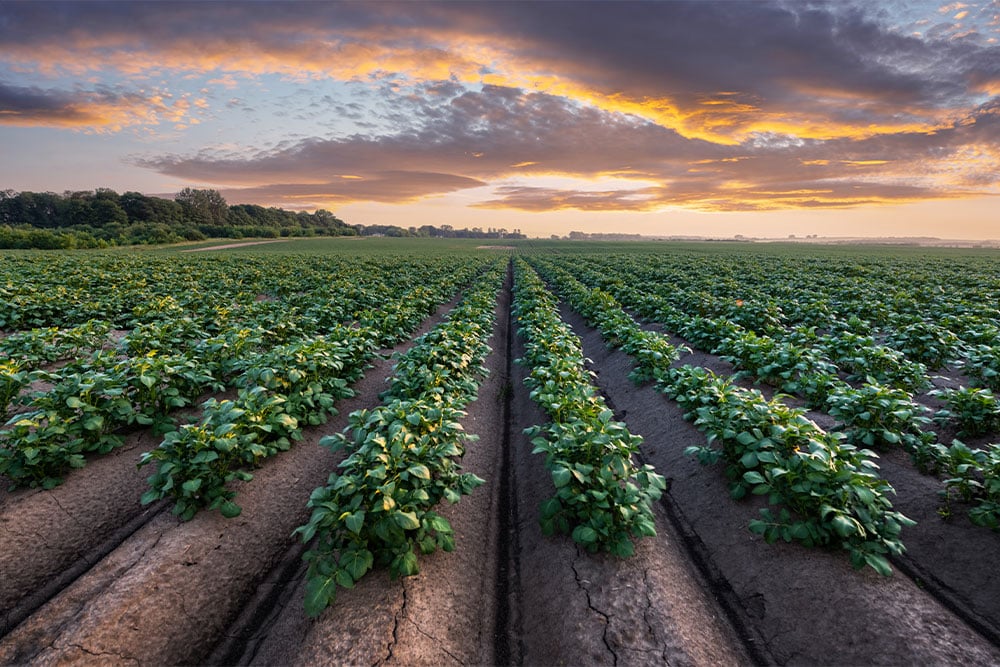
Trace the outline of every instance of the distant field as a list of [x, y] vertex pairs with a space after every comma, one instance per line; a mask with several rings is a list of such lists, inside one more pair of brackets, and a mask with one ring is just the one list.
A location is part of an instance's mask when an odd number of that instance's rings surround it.
[[[387, 253], [391, 254], [428, 253], [436, 254], [456, 251], [475, 250], [482, 245], [496, 245], [496, 240], [470, 239], [438, 239], [371, 237], [317, 237], [280, 239], [281, 243], [267, 243], [227, 249], [223, 252], [246, 252], [254, 254], [266, 253], [351, 254], [372, 254]], [[119, 252], [135, 251], [156, 253], [175, 252], [233, 244], [237, 245], [255, 243], [265, 240], [235, 241], [231, 239], [218, 239], [197, 243], [155, 248], [118, 249]], [[503, 241], [503, 245], [514, 245], [525, 241]]]

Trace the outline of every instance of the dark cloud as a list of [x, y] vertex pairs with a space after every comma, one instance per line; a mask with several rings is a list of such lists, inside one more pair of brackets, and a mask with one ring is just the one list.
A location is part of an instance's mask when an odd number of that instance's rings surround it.
[[[327, 113], [365, 133], [294, 140], [251, 152], [147, 156], [134, 164], [179, 178], [222, 185], [269, 203], [316, 201], [410, 201], [422, 197], [493, 184], [493, 197], [481, 205], [522, 209], [643, 210], [670, 204], [715, 210], [755, 210], [778, 207], [839, 207], [996, 191], [1000, 169], [1000, 49], [946, 15], [919, 36], [889, 24], [889, 14], [856, 2], [676, 2], [167, 3], [6, 3], [0, 7], [0, 37], [10, 62], [40, 73], [109, 70], [135, 73], [153, 69], [256, 74], [269, 73], [364, 82], [365, 91], [348, 100], [310, 93], [281, 104], [286, 117], [322, 123]], [[0, 86], [0, 122], [123, 124], [122, 118], [156, 118], [167, 113], [151, 101], [98, 90], [83, 93]], [[593, 178], [616, 176], [636, 180], [635, 187], [540, 187], [529, 179], [554, 176]], [[231, 105], [243, 105], [243, 97], [225, 94]]]
[[[802, 207], [835, 207], [968, 195], [978, 186], [997, 184], [997, 172], [967, 174], [963, 179], [951, 172], [968, 147], [995, 142], [1000, 116], [991, 104], [939, 131], [830, 141], [792, 140], [777, 134], [740, 146], [722, 146], [684, 137], [651, 122], [625, 114], [605, 112], [551, 95], [489, 85], [480, 92], [464, 91], [447, 100], [401, 102], [415, 127], [392, 135], [359, 135], [338, 139], [308, 139], [247, 156], [224, 155], [174, 156], [144, 159], [138, 165], [189, 180], [237, 185], [296, 182], [243, 190], [243, 196], [272, 197], [270, 203], [323, 192], [327, 198], [346, 201], [408, 201], [423, 196], [495, 184], [493, 195], [480, 206], [534, 211], [562, 209], [599, 210], [645, 210], [671, 205], [713, 210], [753, 210]], [[635, 187], [554, 189], [517, 181], [554, 175], [593, 178], [614, 176], [635, 181]], [[923, 181], [933, 179], [945, 163], [952, 181], [947, 187]]]
[[236, 3], [172, 2], [5, 3], [0, 39], [14, 54], [23, 46], [44, 60], [46, 46], [72, 46], [84, 55], [108, 57], [117, 50], [187, 51], [191, 56], [230, 53], [300, 56], [307, 49], [333, 56], [350, 44], [435, 50], [443, 61], [455, 37], [500, 49], [607, 93], [619, 93], [635, 97], [678, 96], [688, 103], [725, 91], [740, 91], [767, 105], [778, 105], [808, 89], [845, 91], [898, 104], [945, 105], [965, 92], [965, 80], [997, 73], [996, 47], [985, 48], [973, 39], [953, 43], [931, 35], [921, 39], [892, 30], [874, 13], [846, 3], [718, 2], [685, 0], [666, 2], [536, 2], [360, 3], [270, 2]]
[[582, 11], [569, 11], [562, 3], [493, 3], [482, 9], [483, 20], [502, 34], [519, 36], [522, 53], [542, 62], [556, 63], [559, 72], [569, 72], [606, 90], [617, 89], [638, 96], [687, 94], [692, 97], [724, 91], [752, 91], [765, 98], [790, 86], [806, 84], [820, 88], [847, 89], [874, 95], [890, 94], [900, 99], [922, 99], [936, 84], [877, 62], [883, 54], [927, 57], [919, 40], [888, 33], [856, 11], [836, 13], [831, 10], [766, 2], [692, 2], [587, 3]]
[[673, 109], [673, 122], [687, 136], [741, 137], [763, 123], [785, 121], [829, 136], [852, 135], [871, 127], [935, 121], [942, 111], [978, 103], [984, 87], [1000, 88], [1000, 47], [976, 39], [935, 32], [919, 37], [891, 28], [880, 11], [852, 3], [722, 2], [679, 0], [668, 2], [484, 2], [359, 3], [271, 2], [237, 3], [170, 2], [6, 3], [1, 10], [0, 39], [12, 60], [45, 69], [104, 68], [136, 69], [166, 67], [261, 71], [369, 78], [395, 74], [436, 77], [413, 94], [453, 96], [457, 85], [448, 75], [499, 72], [501, 76], [541, 76], [635, 105], [661, 99]]
[[236, 189], [223, 189], [222, 193], [230, 203], [266, 203], [294, 209], [309, 209], [356, 201], [369, 201], [387, 203], [400, 203], [411, 202], [421, 198], [486, 185], [484, 182], [461, 176], [428, 172], [384, 171], [360, 177], [350, 177], [324, 183], [283, 183]]
[[53, 91], [32, 87], [11, 86], [0, 83], [0, 124], [9, 123], [26, 124], [30, 122], [41, 124], [62, 124], [90, 122], [94, 120], [94, 115], [84, 107], [86, 100], [80, 96], [58, 91]]
[[[701, 141], [684, 139], [676, 133], [641, 119], [581, 106], [559, 97], [488, 85], [482, 92], [466, 91], [447, 100], [428, 102], [409, 100], [403, 108], [417, 127], [392, 135], [358, 135], [335, 139], [310, 139], [278, 147], [271, 151], [240, 156], [209, 153], [193, 156], [163, 156], [136, 160], [136, 165], [169, 175], [197, 181], [239, 185], [284, 182], [329, 182], [333, 176], [361, 176], [365, 178], [386, 173], [417, 174], [428, 172], [466, 176], [464, 187], [477, 187], [487, 180], [514, 173], [522, 175], [564, 173], [594, 176], [603, 174], [662, 175], [665, 169], [685, 170], [687, 161], [709, 155], [726, 156], [726, 150]], [[354, 178], [357, 195], [371, 196], [370, 184]], [[398, 187], [398, 180], [384, 185]]]
[[140, 123], [154, 124], [164, 120], [179, 122], [187, 116], [190, 109], [190, 103], [187, 99], [177, 100], [167, 100], [160, 96], [120, 91], [105, 87], [97, 87], [91, 90], [62, 90], [44, 89], [32, 86], [14, 86], [0, 82], [0, 125], [45, 126], [76, 128], [116, 129]]

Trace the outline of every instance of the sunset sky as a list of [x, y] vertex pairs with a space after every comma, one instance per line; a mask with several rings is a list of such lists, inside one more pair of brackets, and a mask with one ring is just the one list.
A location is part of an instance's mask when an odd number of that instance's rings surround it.
[[578, 231], [719, 236], [911, 236], [1000, 240], [1000, 0], [958, 2], [874, 1], [792, 2], [343, 2], [153, 2], [4, 2], [0, 11], [0, 189], [64, 192], [105, 187], [169, 196], [186, 186], [219, 188], [230, 203], [257, 203], [291, 209], [328, 208], [349, 223], [519, 228], [530, 236]]

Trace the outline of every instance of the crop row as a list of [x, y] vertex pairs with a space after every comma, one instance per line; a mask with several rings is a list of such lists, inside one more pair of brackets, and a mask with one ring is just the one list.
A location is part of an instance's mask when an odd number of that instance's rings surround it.
[[301, 439], [302, 424], [321, 424], [335, 411], [334, 402], [354, 394], [348, 385], [362, 376], [367, 359], [373, 354], [375, 335], [371, 330], [343, 327], [341, 331], [275, 348], [260, 358], [238, 378], [239, 392], [234, 400], [209, 399], [202, 405], [201, 420], [168, 432], [160, 446], [141, 455], [139, 465], [156, 464], [155, 473], [148, 479], [151, 487], [142, 497], [143, 505], [168, 496], [174, 501], [174, 513], [187, 520], [202, 508], [219, 509], [226, 518], [238, 515], [241, 509], [233, 500], [237, 492], [226, 485], [235, 479], [250, 481], [253, 476], [247, 470]]
[[324, 424], [329, 414], [336, 414], [335, 401], [354, 395], [349, 385], [361, 377], [369, 361], [383, 345], [403, 340], [436, 306], [450, 295], [462, 273], [432, 287], [418, 286], [382, 305], [394, 316], [380, 323], [382, 327], [360, 324], [352, 326], [338, 325], [324, 336], [310, 337], [274, 349], [253, 358], [235, 383], [239, 390], [236, 399], [219, 401], [211, 397], [203, 406], [201, 422], [184, 425], [168, 434], [160, 446], [141, 456], [140, 465], [156, 462], [156, 472], [148, 479], [152, 488], [142, 498], [143, 504], [169, 496], [175, 501], [174, 512], [187, 520], [202, 508], [219, 509], [227, 517], [239, 515], [240, 509], [233, 501], [236, 491], [226, 486], [234, 480], [250, 481], [253, 474], [245, 470], [288, 448], [301, 437], [302, 426]]
[[515, 263], [515, 287], [513, 309], [519, 332], [525, 341], [525, 356], [520, 362], [531, 370], [525, 380], [532, 398], [551, 418], [551, 422], [529, 428], [526, 432], [532, 437], [533, 453], [543, 453], [555, 488], [555, 495], [541, 503], [541, 521], [543, 533], [571, 533], [573, 539], [590, 551], [606, 550], [620, 557], [630, 556], [634, 551], [632, 538], [655, 535], [651, 504], [660, 497], [666, 481], [648, 465], [637, 465], [634, 460], [642, 439], [628, 431], [626, 424], [616, 420], [592, 384], [592, 375], [586, 368], [579, 340], [561, 320], [555, 299], [523, 259]]
[[328, 256], [302, 255], [221, 257], [199, 256], [146, 256], [109, 253], [65, 254], [49, 253], [40, 262], [38, 255], [5, 255], [0, 263], [0, 332], [28, 332], [33, 329], [70, 328], [95, 319], [110, 322], [115, 329], [131, 329], [146, 322], [188, 315], [211, 333], [248, 319], [268, 320], [273, 324], [293, 319], [306, 329], [345, 319], [341, 301], [377, 311], [383, 297], [427, 280], [433, 281], [465, 266], [485, 266], [485, 259], [466, 256], [417, 257], [411, 256]]
[[[906, 360], [933, 370], [950, 361], [961, 360], [967, 373], [985, 385], [1000, 372], [1000, 312], [990, 294], [1000, 295], [1000, 286], [986, 267], [978, 267], [970, 257], [961, 262], [931, 264], [923, 257], [920, 264], [882, 259], [844, 268], [842, 261], [815, 259], [805, 262], [748, 253], [723, 257], [676, 258], [668, 255], [598, 257], [590, 266], [603, 272], [608, 290], [620, 275], [630, 276], [647, 291], [656, 292], [673, 307], [693, 315], [735, 323], [755, 333], [776, 335], [783, 330], [815, 328], [853, 334], [857, 339], [847, 342], [847, 349], [864, 355], [856, 361], [861, 367], [877, 365], [883, 357], [891, 362], [900, 355]], [[919, 379], [918, 366], [903, 365], [899, 378]], [[918, 265], [924, 273], [916, 274], [913, 267]]]
[[788, 407], [776, 399], [766, 400], [758, 390], [746, 390], [704, 368], [688, 366], [677, 368], [669, 366], [676, 354], [650, 355], [650, 340], [660, 340], [661, 351], [670, 346], [662, 334], [642, 331], [607, 292], [588, 288], [564, 271], [546, 266], [545, 275], [557, 286], [574, 308], [602, 332], [609, 344], [627, 351], [638, 349], [636, 379], [655, 377], [658, 388], [688, 411], [684, 416], [708, 434], [707, 445], [688, 449], [706, 464], [724, 460], [732, 496], [738, 499], [750, 494], [767, 496], [772, 507], [761, 509], [761, 518], [750, 523], [750, 529], [772, 542], [778, 539], [799, 541], [807, 546], [838, 545], [847, 550], [855, 567], [867, 565], [887, 575], [891, 570], [885, 555], [903, 552], [900, 531], [913, 522], [892, 509], [888, 496], [893, 490], [879, 475], [870, 453], [843, 442], [839, 434], [826, 432], [805, 416], [804, 411]]
[[335, 451], [343, 449], [347, 455], [325, 485], [313, 491], [308, 505], [314, 509], [308, 523], [297, 529], [304, 542], [313, 544], [305, 556], [309, 563], [305, 604], [308, 615], [316, 616], [334, 600], [337, 587], [349, 588], [377, 563], [387, 565], [393, 577], [418, 573], [418, 552], [428, 554], [439, 548], [450, 552], [455, 546], [450, 523], [433, 509], [442, 499], [454, 503], [484, 481], [470, 473], [462, 473], [457, 461], [464, 453], [464, 443], [475, 438], [465, 433], [460, 422], [466, 405], [475, 398], [486, 370], [482, 364], [491, 351], [487, 343], [494, 326], [496, 296], [505, 271], [498, 265], [477, 281], [442, 323], [420, 338], [398, 359], [389, 388], [382, 394], [383, 404], [371, 410], [352, 412], [347, 430], [323, 438], [321, 444]]
[[[912, 378], [924, 377], [921, 372], [901, 375], [899, 370], [915, 364], [893, 356], [901, 353], [872, 343], [872, 339], [845, 332], [818, 337], [812, 329], [770, 329], [775, 335], [757, 333], [727, 319], [685, 315], [650, 285], [643, 293], [629, 286], [638, 282], [620, 277], [608, 282], [596, 270], [576, 270], [592, 284], [612, 282], [617, 296], [702, 349], [721, 354], [755, 379], [803, 397], [810, 407], [828, 412], [838, 420], [849, 443], [861, 447], [903, 446], [922, 470], [938, 472], [944, 479], [943, 496], [957, 495], [975, 503], [969, 515], [976, 524], [992, 527], [1000, 525], [1000, 481], [997, 477], [1000, 449], [996, 444], [973, 450], [956, 440], [949, 446], [938, 443], [933, 432], [926, 430], [931, 420], [925, 407], [915, 401], [906, 386], [914, 387]], [[948, 406], [935, 415], [940, 422], [954, 421], [961, 425], [964, 432], [986, 432], [1000, 418], [1000, 403], [988, 388], [964, 388], [933, 391], [945, 400]], [[834, 361], [886, 377], [893, 383], [885, 384], [861, 372], [842, 380]], [[863, 379], [856, 388], [848, 381]], [[833, 360], [825, 353], [834, 350]]]
[[51, 488], [61, 483], [63, 476], [69, 469], [83, 467], [86, 453], [107, 453], [124, 442], [122, 429], [133, 424], [169, 428], [169, 412], [188, 404], [207, 390], [222, 388], [220, 383], [187, 355], [151, 355], [123, 360], [108, 354], [99, 354], [74, 369], [55, 372], [35, 371], [28, 376], [53, 384], [49, 390], [36, 392], [31, 398], [28, 411], [14, 415], [0, 434], [0, 472], [14, 484]]
[[680, 288], [644, 283], [640, 277], [619, 270], [614, 280], [595, 268], [576, 271], [585, 283], [607, 289], [644, 317], [661, 323], [699, 348], [711, 352], [730, 356], [746, 370], [780, 388], [802, 394], [808, 400], [820, 403], [834, 390], [848, 385], [839, 382], [841, 373], [851, 382], [872, 380], [910, 392], [927, 388], [930, 384], [924, 364], [908, 360], [902, 352], [876, 343], [874, 336], [857, 334], [847, 329], [838, 329], [835, 318], [825, 325], [833, 331], [823, 335], [816, 334], [816, 327], [786, 328], [777, 324], [758, 325], [762, 318], [754, 303], [737, 299], [720, 313], [706, 315], [702, 306], [689, 303], [696, 296]]
[[[169, 468], [158, 473], [152, 496], [172, 495], [181, 514], [188, 517], [201, 505], [230, 501], [218, 478], [248, 477], [249, 472], [229, 470], [233, 458], [250, 463], [287, 446], [288, 440], [298, 437], [299, 423], [320, 423], [375, 350], [405, 338], [422, 318], [476, 272], [478, 263], [444, 263], [417, 280], [418, 265], [396, 271], [410, 282], [391, 280], [396, 297], [383, 287], [376, 311], [370, 294], [348, 289], [337, 299], [328, 301], [327, 315], [310, 317], [287, 303], [262, 301], [229, 310], [223, 321], [209, 321], [217, 307], [188, 312], [170, 295], [134, 308], [142, 320], [109, 350], [109, 323], [94, 321], [72, 328], [52, 328], [12, 334], [2, 341], [10, 348], [34, 353], [32, 364], [81, 354], [57, 370], [24, 370], [24, 359], [9, 359], [0, 366], [0, 389], [8, 401], [27, 406], [0, 433], [0, 469], [13, 483], [53, 487], [67, 470], [83, 465], [88, 452], [105, 453], [123, 442], [123, 428], [152, 426], [157, 433], [170, 433], [161, 448], [150, 456]], [[206, 393], [219, 390], [225, 385], [239, 388], [237, 401], [208, 401], [200, 428], [223, 433], [238, 421], [246, 427], [238, 438], [252, 454], [221, 456], [214, 462], [206, 452], [193, 468], [189, 461], [214, 440], [204, 431], [198, 444], [182, 442], [181, 433], [194, 438], [196, 429], [177, 430], [171, 414]], [[39, 380], [49, 388], [23, 395], [22, 389]], [[219, 470], [218, 476], [197, 474], [211, 465]], [[226, 504], [227, 512], [236, 512], [235, 506]]]

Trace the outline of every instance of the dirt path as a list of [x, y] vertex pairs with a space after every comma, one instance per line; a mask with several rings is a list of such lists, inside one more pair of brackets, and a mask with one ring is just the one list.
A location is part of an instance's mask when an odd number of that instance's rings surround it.
[[220, 250], [245, 247], [257, 245], [279, 243], [284, 243], [289, 241], [286, 239], [279, 239], [277, 240], [271, 240], [237, 243], [233, 243], [197, 248], [182, 250], [180, 252], [188, 253]]

